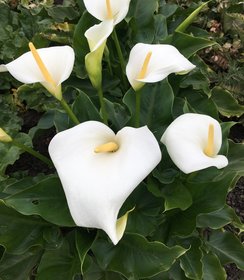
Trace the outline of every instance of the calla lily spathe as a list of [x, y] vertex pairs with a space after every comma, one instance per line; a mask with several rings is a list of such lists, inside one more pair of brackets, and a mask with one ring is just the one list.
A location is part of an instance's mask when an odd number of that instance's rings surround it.
[[57, 46], [53, 47], [43, 48], [36, 50], [41, 59], [44, 64], [47, 71], [49, 77], [44, 76], [37, 62], [34, 57], [32, 52], [30, 51], [22, 55], [18, 58], [11, 62], [5, 65], [0, 65], [0, 72], [9, 71], [12, 76], [19, 81], [26, 84], [35, 83], [39, 82], [52, 94], [61, 101], [62, 97], [61, 83], [67, 79], [70, 75], [72, 71], [75, 57], [74, 52], [72, 48], [68, 46]]
[[13, 140], [1, 127], [0, 129], [0, 142], [7, 142], [5, 143], [10, 142]]
[[88, 12], [93, 16], [101, 21], [111, 20], [113, 21], [113, 25], [115, 25], [122, 21], [126, 16], [128, 12], [130, 3], [131, 0], [83, 0], [84, 4]]
[[106, 41], [110, 34], [112, 33], [113, 29], [113, 24], [112, 20], [107, 20], [105, 21], [104, 21], [99, 24], [95, 25], [88, 29], [85, 33], [85, 37], [87, 38], [90, 50], [90, 53], [87, 54], [85, 58], [85, 64], [87, 72], [93, 86], [97, 89], [101, 88], [102, 80], [102, 60], [104, 49], [106, 45]]
[[156, 44], [155, 45], [151, 44], [138, 43], [131, 50], [128, 63], [126, 67], [126, 71], [127, 77], [131, 85], [135, 91], [139, 90], [145, 83], [152, 83], [160, 81], [166, 78], [169, 74], [173, 73], [184, 74], [196, 67], [178, 51], [175, 47], [170, 45]]
[[201, 114], [188, 113], [183, 115], [182, 115], [175, 119], [166, 130], [161, 139], [161, 140], [166, 146], [168, 152], [172, 160], [178, 168], [187, 174], [195, 171], [204, 169], [213, 166], [217, 167], [219, 169], [223, 168], [228, 165], [228, 159], [224, 156], [218, 154], [222, 144], [222, 133], [220, 125], [216, 120], [209, 116]]
[[88, 121], [67, 130], [59, 133], [51, 140], [49, 147], [49, 152], [61, 180], [66, 196], [69, 208], [74, 221], [78, 226], [102, 229], [106, 232], [115, 245], [120, 240], [124, 232], [126, 225], [128, 213], [118, 219], [119, 210], [126, 199], [142, 180], [154, 169], [161, 159], [161, 152], [156, 139], [146, 126], [139, 128], [125, 127], [116, 134], [108, 127], [102, 123], [95, 121]]

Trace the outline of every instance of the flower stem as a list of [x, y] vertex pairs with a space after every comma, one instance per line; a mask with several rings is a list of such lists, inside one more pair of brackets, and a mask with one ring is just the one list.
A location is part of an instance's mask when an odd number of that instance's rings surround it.
[[136, 104], [135, 119], [135, 127], [139, 127], [140, 125], [140, 117], [141, 101], [141, 90], [138, 90], [135, 92], [136, 96]]
[[77, 125], [80, 124], [79, 120], [77, 118], [70, 107], [64, 99], [61, 99], [60, 102], [66, 112], [71, 120]]
[[101, 87], [97, 89], [100, 103], [101, 109], [101, 110], [102, 117], [104, 124], [108, 125], [108, 117], [104, 102], [103, 96], [103, 92], [102, 87]]
[[114, 41], [117, 52], [119, 59], [122, 72], [122, 80], [123, 84], [125, 87], [126, 89], [127, 82], [125, 78], [125, 66], [126, 68], [125, 62], [122, 51], [120, 45], [117, 35], [115, 28], [114, 29], [112, 35], [112, 37]]
[[11, 143], [22, 150], [29, 153], [30, 154], [42, 161], [48, 165], [52, 167], [53, 165], [52, 161], [45, 156], [36, 151], [29, 147], [28, 147], [25, 145], [15, 140], [13, 140], [9, 143]]

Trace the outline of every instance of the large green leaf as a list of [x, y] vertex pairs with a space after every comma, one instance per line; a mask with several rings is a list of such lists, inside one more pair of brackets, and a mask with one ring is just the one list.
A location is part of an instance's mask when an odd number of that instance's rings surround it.
[[[29, 182], [29, 185], [26, 185], [25, 188], [9, 196], [4, 199], [6, 204], [14, 208], [19, 212], [25, 215], [39, 215], [48, 221], [57, 225], [64, 226], [73, 226], [75, 225], [72, 219], [69, 211], [64, 193], [59, 179], [54, 176], [49, 176], [51, 177], [44, 178], [33, 184], [34, 183]], [[15, 184], [10, 187], [14, 188]]]
[[188, 58], [190, 57], [197, 52], [202, 49], [212, 46], [216, 44], [216, 42], [212, 41], [199, 37], [195, 37], [191, 35], [186, 34], [181, 32], [175, 32], [173, 35], [171, 44], [172, 43], [176, 48], [178, 48], [181, 53], [186, 57]]
[[123, 280], [128, 279], [121, 274], [117, 272], [102, 270], [95, 261], [92, 261], [90, 257], [89, 260], [90, 262], [89, 267], [85, 272], [82, 279], [87, 280]]
[[154, 19], [153, 17], [157, 7], [157, 0], [150, 0], [152, 1], [144, 0], [132, 0], [130, 4], [130, 9], [128, 14], [127, 17], [130, 18], [130, 28], [132, 32], [131, 35], [131, 41], [135, 43], [138, 42], [148, 43], [152, 43], [152, 42], [154, 38]]
[[188, 250], [179, 246], [175, 246], [170, 248], [159, 242], [150, 242], [141, 235], [128, 233], [123, 236], [117, 247], [103, 240], [99, 240], [93, 245], [92, 249], [101, 267], [107, 270], [120, 272], [128, 278], [132, 279], [145, 278], [150, 277], [164, 271], [168, 270], [177, 258], [184, 254]]
[[[147, 125], [152, 131], [157, 130], [162, 130], [163, 126], [168, 125], [172, 119], [171, 115], [172, 113], [173, 102], [174, 96], [173, 91], [166, 78], [164, 81], [157, 83], [151, 84], [147, 84], [142, 88], [141, 93], [141, 108], [140, 113], [141, 125]], [[124, 95], [123, 101], [128, 107], [132, 115], [132, 125], [134, 125], [133, 121], [135, 116], [135, 92], [131, 89]]]
[[154, 43], [159, 43], [163, 41], [168, 35], [167, 24], [166, 17], [164, 15], [158, 14], [159, 15], [155, 15], [154, 20], [155, 30], [154, 39]]
[[73, 111], [81, 123], [82, 122], [88, 121], [90, 120], [94, 120], [101, 121], [101, 118], [97, 109], [88, 96], [83, 92], [79, 90], [77, 90], [79, 94], [78, 95], [75, 100], [72, 106]]
[[165, 201], [165, 211], [172, 210], [170, 209], [180, 208], [181, 210], [185, 210], [191, 206], [192, 202], [192, 198], [191, 194], [185, 186], [179, 181], [175, 181], [174, 183], [164, 186], [162, 190], [162, 196], [164, 197]]
[[230, 92], [220, 87], [214, 87], [212, 90], [212, 94], [211, 96], [217, 107], [220, 113], [224, 116], [229, 117], [234, 117], [232, 116], [240, 117], [243, 113], [244, 115], [244, 106], [239, 104], [238, 103], [236, 99], [232, 96]]
[[126, 201], [123, 207], [123, 213], [135, 207], [133, 211], [129, 214], [126, 229], [127, 232], [137, 233], [145, 236], [149, 235], [157, 229], [159, 220], [160, 214], [162, 210], [162, 200], [154, 196], [147, 190], [147, 186], [144, 184], [139, 185]]
[[108, 101], [110, 100], [104, 99], [106, 109], [108, 114], [108, 118], [111, 123], [111, 126], [114, 131], [118, 131], [124, 127], [129, 120], [130, 118], [130, 116], [128, 112], [125, 107], [117, 103]]
[[10, 178], [2, 182], [1, 184], [3, 187], [2, 193], [1, 194], [2, 198], [5, 198], [9, 196], [17, 193], [22, 191], [30, 186], [31, 186], [37, 183], [45, 177], [45, 175], [43, 174], [41, 174], [34, 177], [28, 177], [26, 176], [20, 179], [18, 179]]
[[96, 230], [90, 231], [83, 229], [77, 229], [75, 232], [75, 241], [76, 249], [78, 253], [80, 261], [81, 267], [81, 269], [80, 270], [83, 275], [83, 267], [85, 259], [86, 256], [96, 238], [96, 234], [97, 234]]
[[181, 235], [183, 236], [191, 234], [194, 230], [196, 226], [196, 217], [200, 214], [205, 213], [209, 213], [217, 210], [222, 209], [225, 203], [227, 192], [232, 182], [233, 178], [233, 174], [227, 174], [220, 180], [216, 182], [211, 182], [201, 183], [197, 182], [184, 184], [191, 193], [193, 202], [191, 206], [186, 210], [176, 214], [169, 219], [170, 225], [170, 234]]
[[1, 222], [0, 233], [0, 244], [5, 247], [6, 251], [9, 253], [14, 253], [21, 254], [25, 252], [29, 248], [33, 246], [39, 245], [44, 246], [43, 230], [51, 225], [37, 217], [31, 217], [25, 216], [8, 207], [0, 200], [0, 218]]
[[204, 214], [200, 214], [197, 218], [197, 226], [199, 227], [206, 228], [219, 229], [230, 223], [232, 223], [237, 227], [240, 229], [244, 230], [244, 225], [243, 225], [233, 209], [226, 205], [221, 209], [210, 213]]
[[210, 239], [207, 243], [210, 247], [213, 252], [218, 256], [222, 264], [232, 263], [234, 262], [237, 266], [239, 269], [244, 270], [244, 247], [240, 240], [236, 238], [233, 234], [229, 232], [215, 231], [210, 235]]
[[178, 96], [185, 99], [188, 103], [188, 107], [190, 108], [190, 112], [194, 113], [205, 114], [209, 115], [218, 120], [219, 115], [216, 106], [212, 100], [208, 98], [208, 96], [202, 92], [201, 91], [187, 88], [181, 91]]
[[167, 18], [168, 18], [174, 14], [178, 8], [178, 5], [173, 3], [172, 4], [170, 3], [165, 3], [165, 1], [159, 1], [159, 13], [163, 15]]
[[190, 246], [190, 248], [184, 255], [180, 257], [180, 261], [181, 267], [184, 271], [186, 276], [191, 279], [200, 280], [202, 279], [202, 259], [203, 255], [201, 249], [201, 247], [202, 243], [200, 239], [196, 238], [191, 238], [181, 242], [181, 243], [184, 247], [189, 246]]
[[[178, 280], [187, 280], [191, 278], [186, 277], [185, 274], [180, 265], [180, 261], [176, 261], [178, 262], [175, 262], [169, 271], [169, 278], [168, 276], [167, 280], [169, 279]], [[158, 280], [160, 280], [159, 278]]]
[[233, 142], [234, 141], [229, 141], [229, 148], [227, 157], [229, 161], [229, 163], [227, 167], [226, 168], [226, 172], [238, 172], [236, 173], [240, 176], [243, 176], [244, 174], [244, 144], [242, 143], [238, 144]]
[[214, 253], [210, 252], [203, 256], [202, 263], [203, 261], [203, 280], [214, 280], [218, 279], [219, 280], [225, 280], [227, 277], [226, 273], [220, 262], [218, 258]]
[[37, 275], [36, 279], [39, 280], [54, 280], [52, 279], [59, 280], [73, 280], [75, 276], [81, 274], [81, 268], [79, 256], [75, 246], [75, 233], [71, 231], [66, 237], [63, 242], [62, 246], [61, 246], [55, 250], [46, 250], [43, 255], [39, 266], [37, 271]]
[[3, 257], [1, 258], [0, 265], [0, 279], [3, 280], [8, 280], [12, 279], [19, 280], [23, 280], [30, 279], [31, 275], [33, 275], [33, 271], [35, 267], [38, 263], [42, 253], [42, 249], [39, 247], [31, 247], [23, 254], [17, 254], [19, 255], [14, 254], [4, 253]]

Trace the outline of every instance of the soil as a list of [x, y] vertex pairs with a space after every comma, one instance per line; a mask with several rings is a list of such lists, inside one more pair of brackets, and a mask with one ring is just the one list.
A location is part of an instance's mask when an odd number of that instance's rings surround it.
[[[227, 204], [232, 207], [240, 218], [243, 223], [244, 221], [244, 177], [241, 177], [239, 181], [237, 183], [234, 189], [228, 194], [227, 199]], [[227, 280], [244, 280], [244, 271], [239, 270], [236, 266], [235, 264], [229, 264], [225, 266], [225, 268], [227, 275]], [[239, 235], [239, 230], [229, 225], [228, 225], [225, 229], [230, 231], [239, 236], [242, 242], [244, 241], [244, 233], [243, 233]]]

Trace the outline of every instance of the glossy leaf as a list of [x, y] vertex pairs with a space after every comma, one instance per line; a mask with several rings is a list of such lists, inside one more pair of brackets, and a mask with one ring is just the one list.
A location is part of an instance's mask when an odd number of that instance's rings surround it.
[[42, 249], [39, 247], [30, 247], [25, 253], [21, 254], [14, 254], [4, 253], [3, 257], [1, 258], [0, 263], [1, 280], [8, 280], [12, 279], [19, 280], [24, 280], [28, 279], [33, 275], [33, 271], [35, 267], [38, 263], [42, 253]]
[[159, 13], [163, 15], [167, 18], [171, 16], [175, 13], [178, 8], [178, 5], [177, 4], [169, 3], [163, 3], [166, 1], [160, 1], [159, 4]]
[[102, 240], [98, 240], [92, 249], [101, 267], [105, 269], [119, 272], [128, 278], [134, 279], [150, 277], [164, 271], [168, 270], [177, 258], [184, 254], [188, 250], [179, 246], [175, 246], [170, 248], [159, 242], [148, 242], [143, 236], [136, 234], [131, 234], [127, 233], [116, 247]]
[[183, 245], [184, 243], [184, 247], [189, 246], [190, 246], [190, 249], [181, 257], [180, 258], [180, 263], [181, 267], [184, 271], [186, 276], [191, 279], [200, 280], [202, 279], [202, 259], [203, 255], [201, 249], [201, 247], [202, 243], [200, 239], [195, 238], [191, 238], [180, 243]]
[[50, 177], [44, 178], [37, 183], [33, 184], [27, 185], [25, 189], [15, 193], [5, 198], [6, 204], [14, 208], [19, 212], [25, 215], [39, 215], [46, 220], [50, 222], [58, 225], [67, 226], [73, 226], [75, 225], [71, 217], [61, 183], [57, 177], [52, 176]]
[[79, 93], [74, 102], [72, 106], [74, 112], [80, 122], [82, 122], [90, 120], [94, 120], [101, 121], [101, 118], [97, 109], [88, 96], [83, 92], [79, 90], [78, 91]]
[[76, 249], [78, 253], [81, 265], [81, 269], [80, 270], [83, 275], [83, 267], [86, 255], [90, 249], [96, 238], [96, 234], [97, 234], [96, 230], [90, 231], [83, 229], [77, 229], [75, 233], [75, 241]]
[[209, 253], [204, 255], [202, 260], [203, 264], [203, 280], [217, 280], [215, 279], [221, 280], [225, 280], [227, 277], [226, 273], [220, 262], [218, 258], [214, 253], [210, 252]]
[[172, 210], [170, 209], [180, 208], [181, 210], [185, 210], [191, 206], [192, 202], [192, 198], [191, 194], [185, 186], [179, 181], [175, 181], [174, 183], [164, 186], [162, 190], [162, 196], [164, 197], [165, 201], [165, 211]]
[[208, 98], [208, 96], [202, 92], [198, 90], [194, 90], [187, 88], [189, 89], [182, 90], [179, 96], [184, 99], [187, 100], [189, 108], [190, 108], [190, 112], [202, 114], [206, 114], [218, 120], [219, 117], [218, 112], [216, 106], [212, 100]]
[[93, 261], [91, 261], [89, 268], [88, 268], [83, 276], [83, 279], [86, 280], [105, 280], [103, 279], [110, 280], [123, 280], [128, 279], [124, 277], [124, 276], [117, 272], [103, 270]]
[[237, 266], [239, 269], [244, 270], [244, 261], [243, 263], [244, 255], [244, 247], [242, 243], [231, 233], [230, 232], [226, 232], [216, 231], [217, 232], [213, 232], [210, 236], [210, 240], [207, 243], [210, 247], [213, 252], [218, 256], [222, 264], [225, 264], [234, 262]]
[[123, 106], [118, 103], [112, 102], [106, 99], [104, 99], [107, 112], [108, 112], [108, 118], [112, 125], [112, 129], [114, 129], [114, 131], [118, 131], [124, 127], [127, 123], [129, 121], [130, 117], [128, 110]]
[[156, 10], [157, 6], [157, 0], [151, 0], [150, 2], [146, 0], [142, 0], [138, 1], [133, 0], [130, 4], [130, 8], [129, 12], [127, 16], [129, 18], [133, 17], [130, 21], [130, 24], [132, 32], [131, 41], [135, 43], [138, 42], [148, 43], [152, 43], [154, 35], [154, 21], [153, 16]]
[[240, 176], [243, 176], [244, 174], [244, 146], [242, 143], [238, 144], [233, 142], [234, 141], [229, 141], [229, 146], [228, 155], [229, 164], [226, 171], [233, 172], [238, 172], [236, 173]]
[[204, 214], [200, 214], [197, 218], [197, 226], [199, 227], [206, 228], [219, 229], [230, 223], [232, 223], [237, 227], [240, 229], [244, 230], [244, 225], [243, 225], [233, 209], [226, 205], [221, 209], [210, 213]]
[[186, 277], [184, 272], [181, 268], [180, 266], [180, 262], [178, 260], [177, 262], [173, 264], [173, 265], [169, 271], [169, 278], [176, 280], [187, 280], [191, 278]]
[[237, 100], [233, 97], [229, 91], [225, 90], [220, 87], [216, 87], [212, 89], [212, 98], [215, 103], [216, 104], [219, 111], [222, 115], [227, 117], [229, 118], [234, 116], [239, 117], [243, 114], [244, 114], [244, 106], [239, 104], [238, 104]]
[[37, 275], [36, 279], [39, 280], [54, 280], [52, 279], [61, 280], [72, 280], [75, 276], [80, 274], [81, 272], [80, 260], [75, 245], [75, 236], [74, 232], [70, 232], [66, 237], [61, 247], [60, 247], [55, 250], [46, 250], [43, 255], [39, 266], [37, 271]]
[[36, 217], [32, 217], [24, 216], [13, 209], [8, 207], [1, 201], [0, 204], [0, 218], [1, 222], [0, 233], [0, 244], [5, 247], [6, 251], [10, 253], [22, 254], [30, 248], [30, 247], [38, 245], [43, 246], [44, 242], [43, 237], [43, 230], [49, 226], [49, 224], [41, 219]]
[[[173, 104], [174, 95], [171, 87], [166, 78], [164, 81], [154, 84], [148, 84], [143, 87], [141, 91], [141, 112], [140, 110], [141, 118], [141, 125], [147, 125], [153, 132], [155, 129], [159, 129], [164, 126], [169, 124], [171, 120], [171, 115]], [[132, 115], [132, 126], [133, 122], [135, 113], [135, 92], [131, 89], [125, 94], [123, 101], [128, 107]]]
[[170, 220], [171, 230], [171, 234], [183, 236], [188, 235], [192, 233], [196, 226], [196, 218], [199, 214], [212, 212], [222, 208], [225, 204], [226, 197], [229, 186], [233, 179], [233, 175], [226, 175], [220, 181], [209, 183], [210, 182], [202, 183], [197, 182], [195, 183], [189, 183], [185, 185], [191, 193], [192, 197], [193, 204], [186, 210], [176, 214]]
[[212, 41], [199, 37], [194, 37], [190, 35], [180, 32], [176, 32], [173, 34], [172, 43], [176, 48], [178, 48], [181, 53], [187, 58], [191, 57], [194, 54], [198, 51], [205, 48], [212, 46], [216, 44], [216, 42]]
[[166, 17], [164, 15], [158, 14], [159, 15], [155, 15], [154, 19], [155, 31], [154, 39], [154, 43], [159, 43], [163, 41], [168, 35], [167, 24]]
[[145, 236], [149, 235], [157, 229], [161, 211], [162, 211], [162, 204], [163, 206], [162, 200], [154, 197], [147, 189], [146, 185], [142, 184], [140, 187], [136, 188], [134, 192], [130, 196], [127, 200], [125, 204], [123, 213], [135, 207], [133, 211], [129, 214], [126, 228], [126, 232], [136, 233], [141, 234]]

